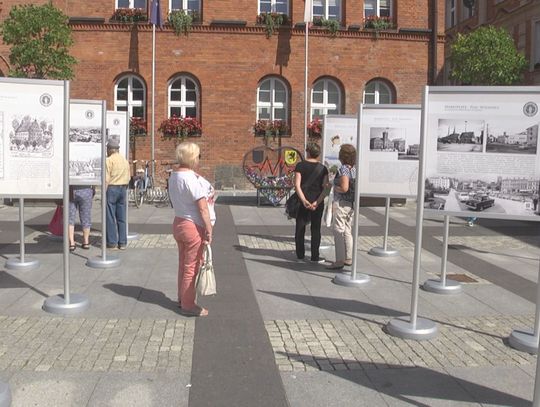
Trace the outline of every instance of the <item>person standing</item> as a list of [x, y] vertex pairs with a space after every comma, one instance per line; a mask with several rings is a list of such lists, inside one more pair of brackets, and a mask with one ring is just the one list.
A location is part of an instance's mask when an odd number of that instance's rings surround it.
[[335, 262], [325, 268], [334, 270], [341, 269], [346, 265], [352, 265], [353, 245], [352, 222], [354, 214], [354, 186], [356, 175], [356, 170], [355, 166], [356, 158], [356, 150], [354, 146], [350, 144], [343, 144], [340, 149], [338, 157], [341, 163], [341, 165], [334, 179], [334, 206], [332, 223], [335, 245]]
[[213, 189], [210, 184], [194, 171], [199, 166], [200, 152], [199, 146], [192, 142], [182, 142], [176, 149], [176, 156], [178, 163], [178, 169], [172, 172], [169, 180], [168, 191], [175, 215], [173, 223], [173, 234], [178, 246], [179, 257], [178, 278], [178, 301], [183, 314], [191, 316], [208, 316], [208, 310], [195, 303], [196, 295], [195, 281], [202, 262], [204, 245], [212, 243], [213, 224], [209, 208], [209, 199], [213, 199]]
[[107, 229], [106, 233], [107, 247], [113, 250], [117, 248], [121, 250], [125, 249], [127, 245], [126, 210], [126, 191], [130, 178], [130, 170], [129, 163], [119, 152], [120, 147], [118, 141], [114, 140], [110, 140], [107, 144], [106, 175], [106, 201], [107, 205], [106, 218], [106, 225]]
[[305, 231], [307, 223], [311, 223], [311, 262], [323, 263], [325, 260], [319, 256], [319, 251], [321, 239], [321, 223], [324, 207], [324, 200], [329, 183], [328, 178], [328, 169], [319, 162], [320, 148], [317, 143], [308, 143], [306, 147], [307, 158], [296, 165], [295, 170], [295, 190], [300, 200], [301, 204], [296, 218], [295, 233], [295, 239], [296, 255], [299, 260], [303, 260], [305, 256]]
[[76, 214], [78, 210], [83, 234], [83, 242], [80, 248], [87, 250], [90, 248], [89, 240], [91, 224], [91, 214], [93, 198], [95, 194], [95, 188], [92, 186], [83, 186], [71, 185], [69, 191], [70, 198], [69, 205], [69, 226], [68, 230], [69, 242], [69, 249], [72, 253], [76, 248], [74, 236]]

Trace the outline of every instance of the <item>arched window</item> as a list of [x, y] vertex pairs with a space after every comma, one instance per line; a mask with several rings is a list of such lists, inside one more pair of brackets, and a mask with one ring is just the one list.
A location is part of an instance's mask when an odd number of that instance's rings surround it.
[[336, 82], [330, 79], [321, 79], [315, 83], [312, 90], [311, 103], [311, 119], [327, 114], [341, 114], [341, 94], [340, 89]]
[[374, 80], [369, 82], [366, 86], [364, 90], [364, 94], [363, 99], [365, 104], [392, 104], [394, 99], [391, 88], [384, 81], [378, 80]]
[[313, 17], [318, 17], [323, 18], [329, 20], [334, 20], [341, 21], [341, 0], [313, 0]]
[[175, 77], [169, 84], [168, 89], [168, 113], [169, 117], [174, 115], [178, 117], [188, 117], [199, 118], [199, 113], [198, 109], [199, 103], [199, 90], [195, 81], [187, 76], [183, 75]]
[[116, 4], [116, 8], [135, 8], [146, 9], [146, 0], [117, 0]]
[[199, 17], [201, 10], [201, 0], [169, 0], [169, 6], [171, 11], [179, 10], [183, 10], [189, 13], [194, 16]]
[[119, 79], [115, 85], [115, 94], [114, 105], [116, 111], [128, 111], [130, 117], [136, 117], [145, 118], [146, 90], [143, 82], [137, 77], [133, 75], [126, 75]]
[[370, 17], [374, 16], [381, 17], [392, 17], [392, 0], [364, 0], [364, 17]]
[[281, 80], [277, 78], [269, 78], [262, 81], [259, 85], [257, 91], [257, 120], [278, 120], [287, 121], [288, 103], [288, 95], [287, 88]]

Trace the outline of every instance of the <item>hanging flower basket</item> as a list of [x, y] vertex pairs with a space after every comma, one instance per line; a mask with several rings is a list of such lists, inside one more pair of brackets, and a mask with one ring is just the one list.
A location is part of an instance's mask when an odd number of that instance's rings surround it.
[[162, 134], [164, 139], [183, 139], [187, 137], [200, 137], [202, 134], [202, 126], [196, 118], [188, 117], [183, 118], [173, 115], [173, 116], [163, 121], [160, 125], [158, 129]]
[[130, 137], [143, 137], [147, 135], [147, 125], [146, 121], [141, 118], [137, 117], [131, 117], [130, 120], [129, 133]]
[[127, 8], [117, 8], [114, 12], [111, 18], [111, 21], [123, 23], [146, 22], [148, 18], [146, 10], [139, 8], [133, 8], [135, 9]]

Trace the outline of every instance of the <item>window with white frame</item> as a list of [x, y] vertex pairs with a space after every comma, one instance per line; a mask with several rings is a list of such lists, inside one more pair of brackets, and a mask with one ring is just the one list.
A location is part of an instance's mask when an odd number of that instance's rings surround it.
[[341, 21], [341, 0], [313, 0], [313, 17], [318, 17], [323, 18], [329, 20], [334, 20]]
[[257, 91], [257, 120], [278, 120], [287, 121], [288, 101], [288, 94], [286, 85], [279, 78], [269, 78], [262, 81], [259, 85]]
[[168, 113], [169, 117], [173, 116], [182, 117], [189, 117], [198, 118], [199, 94], [198, 86], [194, 80], [187, 76], [178, 76], [169, 83], [168, 92]]
[[279, 13], [289, 15], [289, 9], [288, 0], [259, 0], [259, 14], [264, 13]]
[[133, 75], [128, 75], [119, 79], [115, 85], [115, 94], [114, 105], [116, 111], [128, 111], [130, 117], [136, 117], [145, 118], [145, 110], [146, 90], [143, 82], [137, 77]]
[[364, 0], [364, 17], [370, 17], [374, 16], [381, 17], [392, 17], [392, 0]]
[[540, 67], [540, 21], [536, 21], [534, 24], [533, 51], [533, 68], [538, 66], [539, 69]]
[[447, 0], [447, 28], [450, 28], [456, 25], [456, 0]]
[[122, 8], [141, 9], [146, 9], [146, 0], [116, 0], [116, 8]]
[[365, 88], [363, 98], [364, 103], [369, 104], [389, 104], [393, 103], [393, 97], [391, 88], [384, 82], [380, 80], [373, 80], [368, 83]]
[[201, 4], [201, 0], [169, 0], [169, 7], [170, 11], [183, 10], [190, 13], [195, 14], [200, 14]]
[[317, 117], [321, 118], [324, 114], [341, 114], [341, 94], [340, 89], [336, 82], [330, 79], [321, 79], [315, 83], [312, 90], [311, 105], [311, 120]]

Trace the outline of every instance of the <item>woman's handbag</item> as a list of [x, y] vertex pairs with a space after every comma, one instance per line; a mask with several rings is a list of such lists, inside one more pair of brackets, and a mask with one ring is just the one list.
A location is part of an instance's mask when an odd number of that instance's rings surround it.
[[212, 260], [212, 254], [210, 245], [204, 245], [203, 260], [198, 273], [196, 279], [195, 285], [197, 294], [201, 296], [216, 295], [216, 284]]
[[285, 212], [288, 217], [288, 218], [292, 218], [296, 219], [299, 209], [301, 205], [300, 199], [296, 193], [293, 193], [287, 200], [285, 204]]
[[51, 220], [48, 226], [48, 229], [51, 234], [58, 236], [62, 236], [63, 234], [63, 208], [61, 205], [57, 205], [57, 207]]

